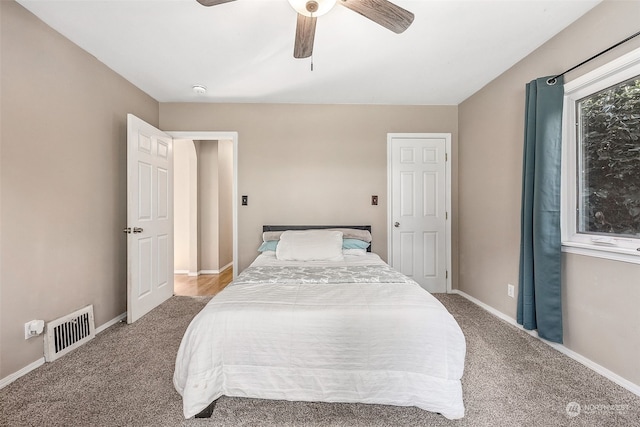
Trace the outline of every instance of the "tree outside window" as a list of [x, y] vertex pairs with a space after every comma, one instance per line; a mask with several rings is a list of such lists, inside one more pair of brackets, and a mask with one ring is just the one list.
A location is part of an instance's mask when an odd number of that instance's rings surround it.
[[640, 237], [640, 75], [577, 101], [576, 106], [578, 129], [578, 194], [577, 233], [592, 233], [633, 237]]

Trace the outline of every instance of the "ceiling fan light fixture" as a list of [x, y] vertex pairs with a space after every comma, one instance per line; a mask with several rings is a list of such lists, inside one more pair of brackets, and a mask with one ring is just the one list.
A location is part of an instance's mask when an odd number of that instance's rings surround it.
[[292, 7], [300, 14], [309, 17], [317, 17], [325, 14], [335, 6], [337, 0], [288, 0]]

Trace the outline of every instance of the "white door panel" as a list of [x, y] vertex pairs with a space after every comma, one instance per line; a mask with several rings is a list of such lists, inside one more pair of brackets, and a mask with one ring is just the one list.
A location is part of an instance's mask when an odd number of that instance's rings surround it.
[[173, 295], [173, 213], [172, 138], [159, 130], [132, 115], [128, 115], [128, 140], [127, 211], [128, 266], [127, 281], [127, 322], [132, 323]]
[[[399, 270], [404, 274], [410, 277], [414, 277], [414, 261], [413, 257], [414, 237], [414, 232], [400, 232], [399, 235], [400, 239], [399, 252], [397, 258], [399, 258], [400, 263], [399, 266]], [[398, 266], [398, 263], [393, 265]]]
[[390, 174], [390, 220], [393, 225], [390, 229], [390, 265], [417, 281], [422, 287], [431, 292], [446, 292], [448, 288], [448, 246], [447, 242], [448, 224], [447, 206], [448, 202], [448, 176], [446, 164], [447, 149], [450, 143], [450, 134], [420, 135], [407, 135], [389, 135]]
[[425, 278], [437, 279], [439, 267], [440, 268], [439, 259], [438, 234], [437, 232], [425, 232], [423, 235], [423, 250], [424, 254], [423, 269], [423, 273]]

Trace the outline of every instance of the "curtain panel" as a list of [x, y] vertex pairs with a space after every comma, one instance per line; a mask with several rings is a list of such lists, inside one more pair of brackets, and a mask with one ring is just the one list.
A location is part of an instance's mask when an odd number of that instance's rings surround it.
[[532, 330], [537, 329], [539, 337], [562, 344], [561, 259], [560, 204], [562, 133], [562, 121], [564, 88], [562, 77], [557, 78], [555, 84], [548, 84], [549, 77], [543, 77], [532, 81], [526, 85], [526, 99], [521, 220], [521, 236], [519, 282], [517, 313], [517, 320], [525, 329]]

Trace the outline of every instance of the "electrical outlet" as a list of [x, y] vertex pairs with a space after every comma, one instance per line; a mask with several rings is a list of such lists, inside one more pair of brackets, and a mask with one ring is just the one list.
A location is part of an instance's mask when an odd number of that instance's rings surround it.
[[514, 285], [510, 284], [508, 284], [507, 289], [507, 293], [509, 297], [513, 298], [515, 297], [514, 292], [515, 294]]

